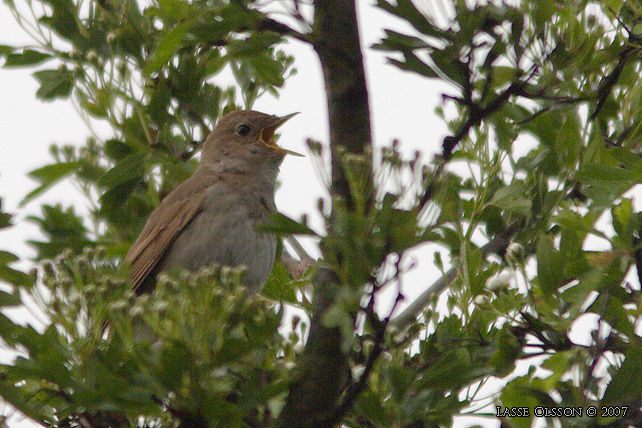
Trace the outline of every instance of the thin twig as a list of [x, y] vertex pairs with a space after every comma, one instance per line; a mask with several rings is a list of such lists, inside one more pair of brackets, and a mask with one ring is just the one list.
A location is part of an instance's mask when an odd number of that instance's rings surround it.
[[[446, 273], [432, 284], [415, 300], [400, 314], [390, 322], [390, 326], [401, 330], [409, 326], [421, 313], [428, 304], [433, 296], [440, 294], [457, 275], [458, 272], [456, 267], [451, 267]], [[519, 226], [516, 221], [507, 226], [505, 230], [488, 243], [481, 248], [482, 256], [485, 257], [492, 253], [496, 253], [501, 251], [506, 248], [517, 231]]]
[[311, 256], [310, 256], [297, 239], [293, 236], [289, 236], [284, 239], [290, 244], [290, 245], [300, 259], [307, 264], [313, 264], [317, 261]]

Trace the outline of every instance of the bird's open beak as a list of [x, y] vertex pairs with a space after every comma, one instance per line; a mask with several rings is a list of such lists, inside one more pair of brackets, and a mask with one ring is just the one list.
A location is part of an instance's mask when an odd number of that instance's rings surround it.
[[280, 153], [303, 157], [305, 156], [298, 153], [281, 147], [277, 145], [274, 141], [274, 135], [276, 130], [283, 124], [288, 120], [299, 113], [298, 112], [279, 117], [277, 121], [262, 130], [259, 137], [259, 141], [266, 146]]

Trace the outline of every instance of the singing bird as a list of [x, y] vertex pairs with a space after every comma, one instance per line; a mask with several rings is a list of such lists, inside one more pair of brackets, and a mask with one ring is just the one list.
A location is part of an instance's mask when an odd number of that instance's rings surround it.
[[265, 222], [276, 209], [274, 197], [277, 177], [281, 163], [287, 154], [298, 154], [278, 146], [274, 140], [275, 130], [297, 113], [279, 117], [249, 110], [232, 112], [222, 117], [204, 143], [199, 167], [195, 173], [166, 196], [152, 213], [143, 230], [130, 249], [125, 260], [131, 265], [130, 278], [137, 294], [149, 292], [155, 287], [157, 274], [177, 266], [192, 271], [215, 263], [232, 266], [245, 265], [247, 269], [242, 279], [243, 283], [253, 292], [261, 291], [273, 266], [277, 244], [275, 235], [258, 231], [256, 226]]

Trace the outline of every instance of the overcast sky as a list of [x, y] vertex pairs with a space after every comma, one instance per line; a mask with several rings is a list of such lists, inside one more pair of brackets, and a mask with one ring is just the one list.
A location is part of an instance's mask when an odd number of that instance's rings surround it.
[[[82, 145], [90, 133], [69, 101], [42, 102], [34, 99], [38, 86], [29, 69], [0, 69], [0, 127], [3, 137], [0, 147], [0, 189], [4, 210], [15, 214], [16, 227], [2, 233], [0, 249], [8, 250], [24, 258], [34, 257], [35, 252], [24, 242], [29, 239], [42, 239], [37, 227], [24, 219], [29, 215], [38, 214], [41, 203], [61, 203], [65, 206], [74, 205], [82, 213], [84, 201], [69, 183], [61, 183], [25, 207], [18, 207], [20, 200], [38, 185], [26, 176], [27, 171], [52, 163], [47, 149], [51, 143]], [[441, 101], [440, 94], [448, 89], [418, 76], [400, 71], [386, 64], [385, 57], [381, 52], [364, 49], [375, 145], [387, 145], [397, 137], [408, 154], [419, 148], [427, 159], [439, 150], [441, 141], [446, 134], [446, 127], [432, 112]], [[302, 112], [282, 128], [280, 144], [289, 149], [307, 154], [305, 140], [310, 137], [327, 143], [328, 137], [326, 103], [320, 66], [313, 50], [298, 42], [292, 42], [282, 48], [294, 56], [298, 73], [287, 81], [279, 99], [265, 96], [256, 102], [253, 109], [279, 115], [298, 111]], [[296, 218], [307, 212], [317, 222], [316, 202], [324, 193], [314, 169], [311, 157], [301, 158], [289, 157], [283, 164], [280, 177], [283, 184], [277, 194], [277, 205], [282, 212]], [[380, 40], [383, 27], [406, 28], [386, 14], [370, 6], [371, 1], [360, 1], [359, 19], [362, 24], [362, 46], [367, 47]], [[417, 268], [406, 277], [404, 293], [410, 301], [436, 279], [438, 274], [433, 267], [431, 251], [416, 252]], [[4, 6], [0, 4], [0, 44], [17, 45], [31, 42], [22, 32]], [[490, 428], [499, 427], [499, 421], [478, 420], [474, 422]], [[457, 422], [458, 427], [472, 426], [471, 419], [462, 418]], [[108, 128], [97, 122], [96, 128], [109, 136]], [[19, 426], [32, 426], [22, 421]]]

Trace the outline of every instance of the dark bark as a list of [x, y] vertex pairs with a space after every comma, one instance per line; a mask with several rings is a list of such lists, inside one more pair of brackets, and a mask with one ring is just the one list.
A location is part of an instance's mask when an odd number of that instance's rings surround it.
[[338, 398], [345, 387], [347, 383], [349, 371], [347, 360], [341, 349], [341, 332], [336, 328], [328, 328], [323, 325], [322, 318], [333, 302], [333, 290], [337, 285], [336, 276], [330, 269], [321, 269], [314, 278], [315, 287], [314, 306], [309, 338], [304, 352], [297, 364], [295, 380], [290, 386], [288, 400], [278, 419], [278, 426], [283, 428], [304, 427], [322, 427], [329, 428], [324, 422], [335, 413]]
[[[367, 89], [358, 32], [355, 0], [319, 0], [315, 2], [314, 31], [310, 38], [321, 62], [326, 86], [330, 131], [330, 144], [332, 155], [332, 194], [344, 199], [349, 210], [354, 206], [348, 183], [339, 158], [341, 150], [352, 153], [364, 153], [371, 141], [371, 132]], [[337, 288], [348, 284], [338, 284], [338, 277], [330, 269], [321, 269], [313, 280], [315, 287], [314, 303], [310, 334], [305, 350], [297, 365], [297, 373], [290, 387], [288, 399], [277, 423], [278, 427], [318, 427], [329, 428], [335, 420], [340, 396], [348, 383], [349, 369], [347, 356], [341, 350], [342, 337], [339, 328], [329, 328], [323, 325], [323, 316], [333, 304]]]
[[315, 2], [315, 22], [314, 47], [321, 61], [326, 88], [330, 130], [330, 145], [332, 153], [332, 193], [343, 197], [350, 208], [351, 198], [344, 172], [337, 158], [337, 152], [342, 148], [351, 153], [362, 153], [371, 141], [371, 132], [368, 97], [354, 1], [346, 0], [323, 0]]

